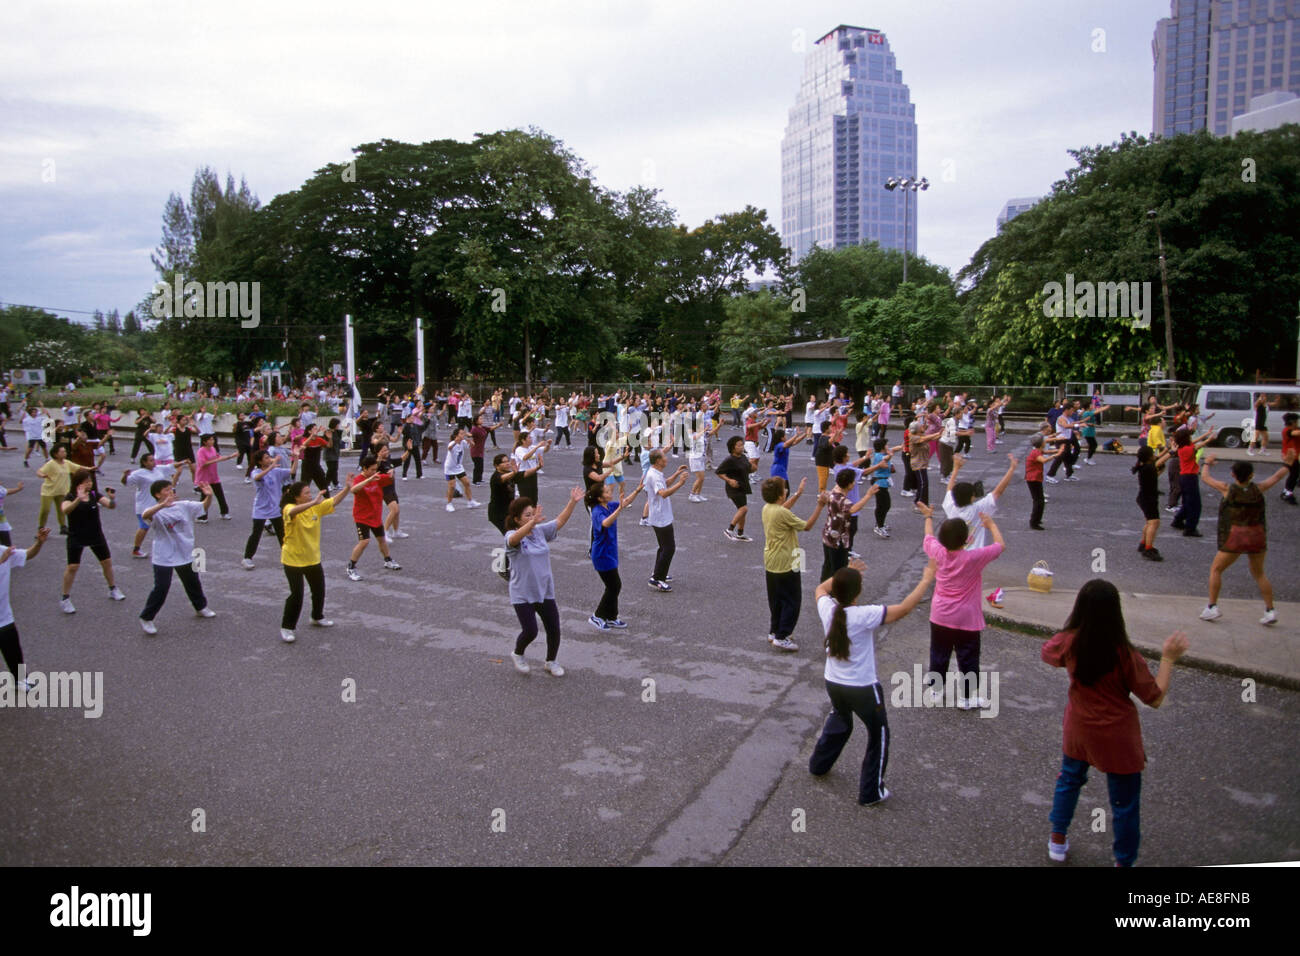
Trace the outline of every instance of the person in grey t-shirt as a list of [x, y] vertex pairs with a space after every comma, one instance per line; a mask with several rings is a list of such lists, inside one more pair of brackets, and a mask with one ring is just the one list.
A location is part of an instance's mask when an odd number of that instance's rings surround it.
[[564, 670], [556, 661], [560, 639], [560, 623], [550, 562], [550, 543], [568, 520], [583, 495], [582, 487], [573, 487], [569, 500], [557, 518], [546, 522], [541, 507], [527, 497], [516, 498], [510, 505], [506, 516], [504, 537], [510, 570], [509, 597], [522, 627], [512, 657], [517, 671], [528, 673], [530, 668], [523, 655], [527, 647], [536, 637], [538, 632], [537, 618], [540, 613], [546, 633], [547, 652], [544, 668], [555, 677], [563, 676]]

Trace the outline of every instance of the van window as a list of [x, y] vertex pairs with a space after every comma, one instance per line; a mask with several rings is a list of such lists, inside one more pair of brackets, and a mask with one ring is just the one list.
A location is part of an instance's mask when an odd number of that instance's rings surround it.
[[1249, 392], [1242, 391], [1208, 390], [1206, 394], [1205, 408], [1211, 410], [1249, 411], [1252, 403], [1252, 398]]
[[1267, 394], [1267, 400], [1271, 411], [1283, 413], [1300, 411], [1300, 395], [1293, 393], [1284, 393], [1280, 394]]

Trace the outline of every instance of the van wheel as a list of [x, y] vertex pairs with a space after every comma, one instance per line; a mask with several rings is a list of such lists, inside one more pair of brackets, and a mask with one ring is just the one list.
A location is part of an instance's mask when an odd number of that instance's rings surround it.
[[1220, 433], [1219, 443], [1225, 448], [1234, 449], [1238, 448], [1242, 446], [1242, 432], [1238, 429], [1230, 429]]

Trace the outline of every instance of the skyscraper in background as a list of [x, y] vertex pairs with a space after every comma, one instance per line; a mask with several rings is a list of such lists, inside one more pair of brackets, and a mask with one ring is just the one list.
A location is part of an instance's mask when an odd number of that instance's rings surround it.
[[909, 253], [916, 252], [917, 201], [912, 195], [906, 231], [904, 227], [905, 191], [886, 191], [882, 184], [891, 177], [917, 177], [915, 110], [885, 35], [876, 29], [841, 25], [817, 40], [808, 53], [796, 103], [790, 110], [782, 146], [782, 239], [797, 261], [814, 246], [838, 248], [874, 240], [886, 248], [903, 249], [905, 233]]
[[1208, 128], [1217, 135], [1229, 135], [1232, 118], [1248, 111], [1251, 97], [1284, 89], [1300, 95], [1300, 0], [1172, 0], [1170, 17], [1158, 21], [1152, 43], [1154, 74], [1153, 132], [1164, 137]]

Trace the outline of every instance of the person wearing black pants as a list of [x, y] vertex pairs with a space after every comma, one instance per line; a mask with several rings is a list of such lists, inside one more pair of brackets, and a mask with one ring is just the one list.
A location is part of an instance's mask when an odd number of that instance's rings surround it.
[[[832, 708], [809, 762], [809, 772], [819, 777], [830, 772], [852, 734], [854, 714], [862, 720], [870, 737], [861, 769], [858, 800], [861, 805], [875, 805], [891, 796], [884, 784], [890, 742], [884, 692], [876, 677], [874, 645], [877, 629], [908, 615], [919, 603], [935, 576], [935, 563], [931, 560], [918, 583], [901, 604], [857, 606], [855, 602], [860, 593], [864, 563], [856, 560], [819, 585], [814, 599], [826, 637], [825, 684]], [[865, 646], [866, 654], [854, 653]]]
[[129, 458], [133, 460], [138, 460], [138, 453], [142, 443], [151, 454], [155, 451], [152, 443], [148, 441], [147, 434], [154, 423], [153, 419], [144, 408], [139, 410], [137, 420], [134, 427], [134, 436], [131, 454]]
[[591, 545], [590, 552], [592, 563], [604, 586], [602, 596], [589, 622], [598, 629], [623, 628], [627, 626], [618, 616], [618, 598], [621, 591], [621, 580], [618, 569], [617, 518], [623, 508], [631, 504], [642, 489], [643, 484], [639, 484], [621, 500], [614, 500], [617, 483], [604, 481], [593, 483], [589, 481], [584, 500], [591, 514]]
[[324, 436], [327, 442], [324, 453], [327, 486], [330, 490], [339, 487], [339, 475], [338, 471], [341, 451], [342, 433], [339, 429], [339, 418], [332, 418]]
[[313, 498], [310, 485], [306, 480], [292, 483], [285, 489], [281, 499], [281, 519], [286, 526], [285, 539], [281, 551], [281, 559], [289, 588], [282, 615], [281, 639], [289, 644], [296, 639], [294, 632], [302, 609], [305, 582], [312, 592], [311, 623], [319, 627], [332, 627], [334, 622], [324, 619], [325, 578], [320, 558], [320, 523], [324, 516], [331, 514], [350, 492], [376, 479], [377, 473], [352, 484], [346, 484], [336, 495], [327, 498], [322, 491]]
[[235, 460], [236, 468], [241, 467], [246, 457], [250, 457], [250, 443], [248, 426], [246, 420], [245, 413], [241, 412], [237, 414], [237, 420], [234, 426], [234, 438], [237, 456]]
[[684, 486], [690, 476], [686, 465], [680, 465], [670, 478], [664, 476], [665, 455], [663, 449], [656, 449], [650, 453], [650, 466], [643, 480], [649, 499], [649, 522], [654, 531], [658, 546], [653, 572], [648, 584], [650, 588], [663, 592], [672, 591], [668, 583], [672, 579], [669, 573], [675, 550], [675, 538], [673, 526], [673, 515], [670, 497]]
[[29, 685], [19, 679], [19, 668], [25, 663], [17, 628], [13, 617], [8, 593], [10, 577], [14, 569], [24, 567], [26, 563], [36, 557], [51, 533], [49, 528], [40, 528], [34, 536], [35, 543], [26, 550], [16, 549], [11, 552], [8, 548], [0, 550], [0, 582], [5, 590], [4, 610], [8, 611], [8, 620], [0, 625], [0, 653], [9, 672], [13, 674], [19, 688], [30, 689]]
[[583, 497], [582, 488], [574, 487], [565, 506], [555, 519], [544, 521], [542, 511], [527, 497], [516, 498], [508, 508], [504, 540], [510, 565], [509, 598], [521, 626], [511, 658], [518, 672], [528, 673], [531, 669], [524, 657], [527, 647], [538, 634], [537, 616], [541, 617], [546, 633], [547, 650], [544, 667], [553, 677], [563, 676], [565, 672], [557, 661], [561, 633], [558, 607], [556, 603], [549, 544], [568, 521], [576, 505]]

